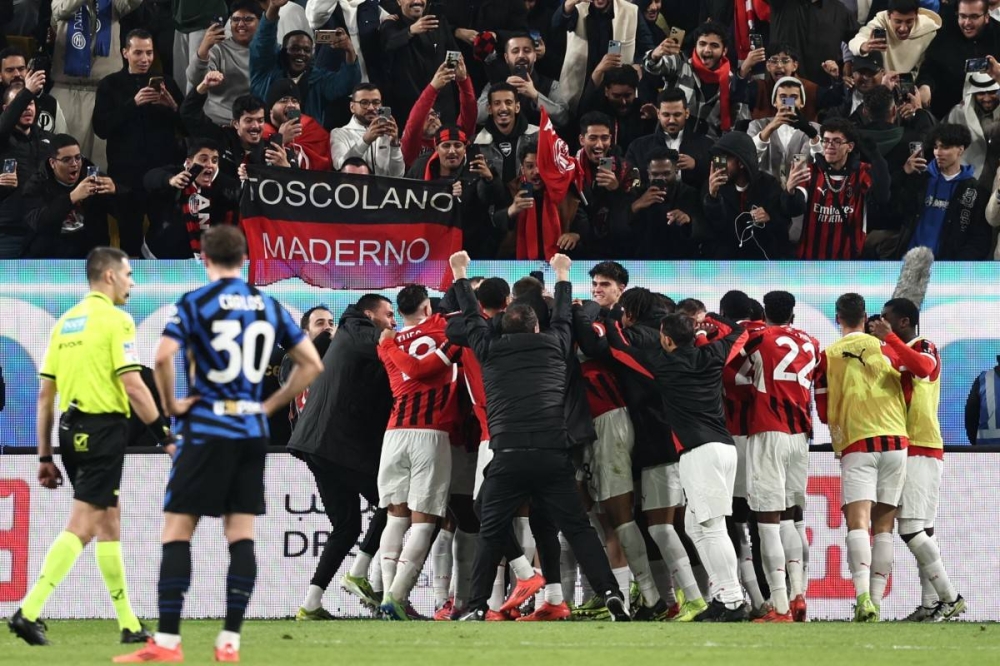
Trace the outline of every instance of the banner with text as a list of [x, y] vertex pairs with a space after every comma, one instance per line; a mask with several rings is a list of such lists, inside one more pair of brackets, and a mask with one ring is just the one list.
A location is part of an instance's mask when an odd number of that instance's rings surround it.
[[462, 235], [457, 202], [448, 184], [361, 175], [248, 166], [248, 184], [243, 191], [241, 213], [250, 255], [249, 278], [253, 284], [264, 285], [295, 276], [310, 284], [326, 288], [377, 289], [415, 283], [446, 287], [449, 279], [448, 257], [462, 247]]

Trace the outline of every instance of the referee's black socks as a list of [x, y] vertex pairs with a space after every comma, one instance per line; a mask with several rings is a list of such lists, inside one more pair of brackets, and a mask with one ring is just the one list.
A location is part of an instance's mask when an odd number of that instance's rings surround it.
[[227, 608], [224, 627], [225, 631], [239, 633], [254, 587], [257, 570], [254, 548], [254, 541], [250, 539], [245, 539], [229, 544], [230, 558], [226, 587]]
[[158, 632], [171, 635], [180, 635], [180, 622], [185, 594], [190, 586], [191, 570], [191, 547], [189, 541], [174, 541], [163, 544], [158, 588], [159, 618]]

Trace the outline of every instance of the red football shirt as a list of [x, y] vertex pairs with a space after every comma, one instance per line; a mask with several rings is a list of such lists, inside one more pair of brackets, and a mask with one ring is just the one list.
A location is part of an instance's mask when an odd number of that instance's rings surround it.
[[[727, 430], [734, 436], [749, 436], [751, 404], [753, 394], [750, 377], [750, 360], [742, 350], [723, 370], [723, 402], [725, 411]], [[761, 321], [742, 321], [741, 324], [749, 335], [747, 346], [757, 338], [766, 327], [765, 323]]]
[[811, 433], [811, 391], [819, 358], [819, 343], [807, 333], [788, 325], [766, 327], [756, 340], [751, 340], [745, 348], [751, 363], [752, 398], [749, 434], [768, 432], [782, 432], [790, 434]]
[[863, 163], [845, 177], [835, 177], [828, 180], [826, 173], [815, 165], [811, 166], [812, 176], [808, 184], [797, 189], [806, 196], [807, 208], [803, 221], [803, 229], [797, 249], [797, 259], [822, 259], [851, 260], [860, 258], [866, 235], [866, 197], [872, 185], [870, 164]]

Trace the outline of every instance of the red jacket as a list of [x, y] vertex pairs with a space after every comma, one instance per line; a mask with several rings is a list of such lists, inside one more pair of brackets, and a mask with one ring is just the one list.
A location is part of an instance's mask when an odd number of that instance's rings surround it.
[[[319, 171], [332, 171], [332, 161], [330, 143], [330, 135], [317, 120], [311, 117], [303, 114], [301, 118], [302, 133], [295, 140], [286, 145], [294, 150], [298, 162], [298, 166], [303, 169]], [[269, 123], [264, 126], [262, 135], [264, 140], [268, 139], [279, 130]]]
[[[408, 169], [420, 155], [424, 147], [432, 152], [434, 148], [433, 139], [424, 139], [423, 128], [428, 114], [433, 107], [439, 92], [428, 83], [414, 105], [408, 117], [401, 139], [401, 149], [405, 163]], [[459, 127], [470, 139], [474, 136], [478, 111], [477, 102], [471, 78], [467, 77], [464, 81], [456, 81], [459, 88]]]

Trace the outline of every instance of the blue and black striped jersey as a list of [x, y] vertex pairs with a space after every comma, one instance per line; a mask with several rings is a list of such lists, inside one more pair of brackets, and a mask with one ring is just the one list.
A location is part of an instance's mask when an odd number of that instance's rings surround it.
[[269, 436], [267, 421], [261, 410], [264, 375], [275, 344], [290, 349], [302, 341], [304, 333], [284, 308], [275, 300], [238, 278], [225, 278], [186, 294], [177, 302], [175, 314], [168, 322], [162, 334], [179, 341], [185, 356], [185, 368], [190, 386], [189, 394], [201, 398], [181, 420], [179, 430], [185, 444], [196, 444], [215, 439], [239, 439], [260, 438]]

